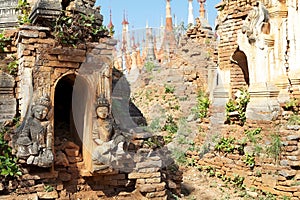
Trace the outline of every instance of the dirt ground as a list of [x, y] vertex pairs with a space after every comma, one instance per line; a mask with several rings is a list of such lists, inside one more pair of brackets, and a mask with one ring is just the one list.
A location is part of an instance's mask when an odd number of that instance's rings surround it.
[[183, 174], [183, 178], [182, 191], [183, 195], [177, 199], [188, 200], [227, 200], [262, 199], [264, 200], [269, 198], [260, 196], [257, 192], [246, 190], [239, 188], [233, 187], [232, 185], [224, 183], [221, 179], [214, 177], [210, 177], [202, 171], [201, 173], [198, 169], [191, 167], [186, 168], [182, 168]]

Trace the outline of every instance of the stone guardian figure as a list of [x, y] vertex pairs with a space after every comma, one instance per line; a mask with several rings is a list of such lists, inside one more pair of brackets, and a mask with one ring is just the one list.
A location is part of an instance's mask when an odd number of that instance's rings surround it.
[[124, 150], [124, 146], [126, 142], [125, 138], [119, 130], [114, 128], [114, 122], [109, 113], [109, 104], [103, 93], [97, 98], [97, 103], [96, 110], [97, 118], [94, 124], [92, 133], [93, 135], [93, 140], [96, 144], [96, 148], [93, 151], [92, 157], [94, 166], [94, 171], [104, 170], [110, 167], [119, 167], [119, 159], [124, 160], [123, 157], [126, 154]]
[[50, 98], [43, 96], [36, 101], [32, 106], [31, 111], [31, 116], [27, 119], [25, 119], [25, 124], [22, 130], [20, 130], [18, 137], [16, 141], [17, 153], [17, 157], [21, 158], [26, 160], [27, 164], [31, 164], [36, 165], [40, 167], [49, 167], [52, 165], [53, 159], [52, 145], [53, 137], [53, 131], [52, 127], [50, 123], [46, 118], [51, 107]]

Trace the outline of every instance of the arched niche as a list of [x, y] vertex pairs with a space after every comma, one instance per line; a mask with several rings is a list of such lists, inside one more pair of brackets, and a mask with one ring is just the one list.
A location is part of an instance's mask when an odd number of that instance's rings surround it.
[[[91, 113], [91, 100], [90, 98], [91, 94], [88, 82], [85, 78], [81, 76], [74, 73], [63, 74], [55, 83], [54, 96], [54, 117], [53, 121], [54, 125], [54, 136], [56, 143], [60, 143], [62, 141], [70, 141], [74, 143], [80, 147], [80, 152], [84, 154], [84, 145], [87, 146], [90, 139], [89, 136], [89, 128], [92, 121], [90, 113]], [[84, 158], [86, 156], [83, 155], [83, 160]]]
[[243, 73], [244, 77], [244, 79], [247, 85], [249, 86], [250, 84], [249, 73], [247, 57], [245, 53], [237, 48], [237, 49], [233, 54], [231, 58], [232, 61], [238, 65], [241, 69]]

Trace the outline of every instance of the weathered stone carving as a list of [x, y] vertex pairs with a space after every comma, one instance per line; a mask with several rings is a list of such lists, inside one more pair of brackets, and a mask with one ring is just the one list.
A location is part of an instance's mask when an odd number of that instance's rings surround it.
[[53, 132], [52, 127], [50, 123], [47, 119], [48, 112], [50, 111], [51, 105], [49, 97], [44, 96], [40, 98], [32, 105], [31, 114], [24, 122], [24, 125], [21, 130], [18, 130], [17, 141], [16, 139], [17, 157], [27, 160], [27, 164], [31, 164], [36, 165], [40, 167], [49, 167], [52, 165], [53, 159], [52, 145], [53, 137]]
[[118, 130], [114, 130], [112, 118], [109, 115], [109, 105], [108, 101], [102, 93], [97, 100], [97, 109], [96, 107], [97, 119], [94, 124], [93, 131], [93, 139], [97, 146], [93, 152], [94, 171], [97, 171], [109, 168], [109, 166], [115, 166], [118, 161], [118, 159], [125, 155], [124, 147], [126, 140], [124, 136]]
[[10, 28], [17, 26], [18, 14], [16, 10], [16, 8], [18, 4], [18, 0], [11, 0], [9, 1], [5, 0], [1, 0], [0, 3], [0, 29], [3, 28], [5, 29]]
[[40, 23], [45, 23], [45, 21], [53, 21], [61, 14], [62, 6], [60, 1], [46, 0], [38, 0], [34, 6], [30, 15], [30, 18], [33, 24]]
[[93, 132], [93, 137], [95, 142], [99, 145], [100, 145], [104, 142], [108, 142], [111, 138], [113, 131], [112, 122], [109, 116], [109, 105], [108, 101], [104, 96], [102, 93], [99, 98], [97, 100], [97, 106], [96, 110], [97, 118], [96, 123], [94, 123]]
[[14, 91], [15, 81], [13, 77], [12, 76], [1, 71], [0, 72], [0, 124], [6, 121], [11, 121], [16, 114], [16, 104], [17, 106], [16, 100], [14, 96]]
[[254, 43], [258, 38], [258, 35], [263, 32], [262, 31], [265, 22], [266, 24], [269, 20], [269, 15], [267, 10], [261, 2], [257, 2], [257, 6], [253, 7], [253, 8], [249, 13], [245, 20], [244, 24], [242, 28], [242, 32], [246, 34], [250, 43]]

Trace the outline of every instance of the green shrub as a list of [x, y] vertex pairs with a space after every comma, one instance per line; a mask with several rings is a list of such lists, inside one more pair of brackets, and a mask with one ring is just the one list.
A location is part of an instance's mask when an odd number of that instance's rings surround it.
[[245, 157], [245, 159], [243, 160], [245, 164], [246, 164], [250, 167], [253, 168], [255, 164], [255, 158], [253, 154], [247, 154], [246, 152]]
[[198, 93], [197, 100], [198, 104], [197, 106], [198, 114], [201, 119], [207, 117], [208, 109], [209, 109], [210, 101], [207, 95], [203, 91], [199, 91]]
[[159, 137], [155, 136], [154, 136], [150, 138], [147, 139], [149, 140], [147, 140], [143, 143], [149, 147], [149, 148], [154, 149], [158, 148], [163, 146], [163, 141], [161, 141]]
[[239, 94], [236, 99], [229, 99], [229, 100], [226, 105], [226, 121], [231, 123], [235, 123], [231, 120], [229, 113], [237, 111], [238, 115], [238, 118], [240, 122], [240, 125], [242, 125], [245, 123], [246, 119], [246, 107], [250, 100], [250, 96], [248, 92], [245, 90], [240, 89], [239, 92]]
[[17, 10], [19, 10], [21, 14], [18, 17], [18, 23], [21, 25], [25, 24], [29, 24], [31, 23], [31, 19], [30, 21], [29, 16], [31, 11], [30, 4], [26, 1], [28, 0], [18, 0], [18, 3]]
[[173, 94], [175, 91], [175, 87], [169, 85], [165, 85], [165, 93], [168, 94], [168, 93]]
[[172, 151], [172, 156], [177, 163], [181, 165], [186, 165], [188, 163], [187, 160], [185, 153], [185, 152], [178, 148], [174, 149]]
[[50, 192], [54, 191], [54, 187], [50, 185], [45, 185], [44, 188], [45, 193], [46, 192]]
[[204, 171], [211, 177], [216, 175], [216, 169], [214, 167], [210, 166], [201, 166], [200, 165], [199, 170]]
[[260, 134], [260, 133], [262, 129], [261, 128], [258, 128], [250, 130], [245, 130], [245, 134], [246, 134], [248, 139], [249, 139], [250, 142], [257, 143], [257, 135]]
[[10, 38], [5, 37], [5, 36], [4, 32], [1, 32], [0, 35], [0, 51], [3, 52], [6, 45], [6, 42], [11, 40], [10, 39]]
[[163, 128], [161, 129], [164, 131], [166, 131], [170, 133], [175, 134], [178, 130], [178, 126], [171, 115], [168, 115], [167, 118], [166, 122]]
[[157, 118], [155, 120], [154, 118], [148, 128], [151, 129], [148, 131], [155, 132], [161, 131], [160, 120], [161, 119]]
[[102, 25], [101, 26], [97, 25], [96, 20], [94, 15], [75, 14], [72, 16], [68, 16], [67, 14], [63, 13], [57, 20], [55, 25], [54, 28], [54, 34], [55, 38], [60, 44], [65, 45], [72, 45], [75, 47], [79, 42], [96, 41], [98, 40], [102, 37], [108, 34], [108, 31], [106, 27]]
[[152, 72], [155, 66], [153, 62], [147, 61], [144, 66], [147, 72]]
[[297, 99], [293, 98], [291, 99], [287, 102], [285, 104], [284, 108], [288, 110], [292, 109], [298, 105], [298, 103]]
[[234, 151], [235, 147], [234, 142], [235, 142], [235, 138], [226, 138], [222, 137], [219, 142], [215, 145], [215, 150], [225, 153], [230, 153]]
[[17, 163], [17, 159], [16, 157], [12, 155], [12, 151], [11, 147], [8, 146], [8, 142], [4, 140], [4, 135], [7, 131], [7, 129], [2, 127], [1, 126], [0, 137], [0, 177], [4, 179], [9, 179], [22, 175], [22, 174]]
[[242, 188], [244, 187], [243, 182], [245, 178], [235, 174], [234, 175], [233, 179], [231, 179], [231, 182], [235, 187]]
[[176, 123], [171, 115], [169, 115], [168, 114], [167, 119], [164, 126], [163, 126], [161, 130], [163, 131], [167, 131], [168, 133], [165, 137], [164, 135], [164, 140], [166, 144], [167, 144], [173, 141], [173, 139], [178, 130], [178, 126], [177, 123]]
[[267, 148], [266, 150], [268, 155], [273, 158], [274, 158], [275, 161], [278, 161], [281, 151], [282, 144], [281, 141], [280, 135], [275, 133], [271, 135], [271, 143]]
[[19, 61], [15, 60], [17, 58], [14, 58], [14, 60], [10, 62], [7, 66], [7, 71], [8, 69], [9, 74], [14, 75], [18, 74], [17, 73], [18, 67], [18, 62]]
[[300, 116], [295, 114], [292, 114], [289, 118], [287, 124], [288, 125], [300, 125]]

